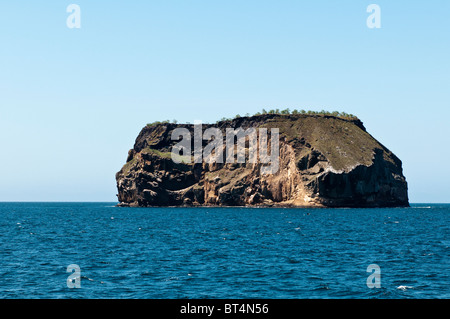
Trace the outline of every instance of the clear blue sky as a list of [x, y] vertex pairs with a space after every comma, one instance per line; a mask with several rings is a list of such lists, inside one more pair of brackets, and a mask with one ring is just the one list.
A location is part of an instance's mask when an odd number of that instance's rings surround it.
[[[411, 202], [449, 202], [450, 72], [450, 0], [373, 1], [351, 0], [335, 1], [265, 0], [193, 1], [124, 1], [32, 0], [26, 1], [1, 1], [0, 6], [0, 166], [2, 170], [0, 182], [0, 201], [116, 201], [115, 174], [124, 163], [138, 133], [146, 123], [166, 119], [192, 122], [197, 119], [210, 122], [237, 114], [254, 113], [264, 108], [301, 108], [315, 110], [345, 111], [361, 118], [369, 132], [402, 160]], [[376, 2], [381, 8], [381, 29], [368, 29], [366, 6]], [[73, 2], [81, 7], [81, 29], [68, 29], [66, 7]]]

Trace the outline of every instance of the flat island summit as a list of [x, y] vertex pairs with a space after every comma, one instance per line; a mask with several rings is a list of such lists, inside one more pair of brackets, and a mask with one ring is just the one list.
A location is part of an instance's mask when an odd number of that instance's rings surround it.
[[[220, 150], [226, 158], [226, 142], [227, 130], [240, 128], [248, 133], [252, 127], [257, 133], [264, 129], [270, 133], [273, 128], [279, 132], [277, 143], [277, 170], [269, 175], [262, 169], [268, 165], [259, 157], [253, 163], [248, 160], [251, 142], [248, 138], [243, 147], [245, 162], [231, 162], [195, 161], [195, 147], [188, 149], [190, 154], [174, 155], [173, 148], [181, 141], [181, 136], [172, 137], [177, 129], [192, 133], [186, 141], [195, 145], [195, 125], [164, 122], [155, 122], [144, 127], [136, 139], [133, 149], [129, 151], [126, 163], [116, 175], [119, 206], [141, 207], [162, 206], [262, 206], [285, 207], [402, 207], [409, 206], [408, 200], [407, 183], [402, 171], [402, 161], [369, 134], [360, 120], [343, 112], [283, 112], [273, 112], [222, 120], [214, 124], [202, 124], [202, 132], [214, 127], [223, 140], [200, 135], [201, 147], [206, 148], [212, 141], [220, 142], [212, 154], [216, 155]], [[272, 132], [267, 140], [267, 152], [273, 152], [274, 141]], [[260, 137], [257, 148], [261, 148]]]

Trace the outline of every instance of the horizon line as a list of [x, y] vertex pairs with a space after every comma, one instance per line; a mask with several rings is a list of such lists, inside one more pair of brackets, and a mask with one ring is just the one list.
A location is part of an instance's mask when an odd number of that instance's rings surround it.
[[[118, 201], [75, 201], [77, 200], [68, 201], [50, 200], [44, 201], [28, 200], [16, 201], [0, 200], [0, 203], [121, 203]], [[450, 202], [411, 202], [408, 204], [450, 204]], [[231, 206], [222, 206], [225, 207], [233, 207]], [[221, 206], [216, 206], [219, 207]]]

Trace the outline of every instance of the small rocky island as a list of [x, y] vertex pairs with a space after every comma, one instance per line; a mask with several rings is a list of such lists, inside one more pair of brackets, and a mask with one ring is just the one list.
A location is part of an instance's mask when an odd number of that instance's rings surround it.
[[[202, 124], [202, 130], [214, 128], [222, 131], [224, 146], [227, 128], [258, 129], [265, 128], [269, 131], [276, 128], [279, 133], [278, 145], [278, 170], [270, 174], [263, 173], [263, 168], [268, 164], [259, 158], [254, 162], [248, 162], [250, 139], [246, 140], [244, 147], [245, 162], [230, 162], [198, 161], [192, 160], [196, 155], [193, 147], [190, 154], [184, 154], [177, 159], [173, 155], [173, 147], [180, 141], [173, 139], [174, 130], [179, 129], [192, 133], [192, 144], [194, 144], [194, 125], [158, 122], [145, 126], [136, 139], [133, 149], [129, 151], [126, 163], [116, 175], [119, 206], [141, 207], [164, 206], [244, 206], [301, 207], [404, 207], [409, 206], [406, 180], [402, 172], [402, 163], [394, 154], [375, 139], [367, 132], [362, 122], [356, 117], [330, 113], [301, 113], [289, 114], [267, 113], [219, 121], [215, 124]], [[209, 144], [203, 135], [202, 148]]]

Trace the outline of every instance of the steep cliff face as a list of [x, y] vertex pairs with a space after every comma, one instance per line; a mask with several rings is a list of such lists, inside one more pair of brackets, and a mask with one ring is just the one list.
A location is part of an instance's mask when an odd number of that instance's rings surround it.
[[[184, 128], [194, 133], [193, 125], [181, 124], [159, 124], [143, 128], [136, 140], [134, 148], [129, 151], [127, 162], [116, 175], [119, 205], [124, 206], [193, 206], [197, 205], [222, 206], [259, 206], [354, 207], [383, 207], [408, 206], [407, 184], [402, 172], [402, 163], [396, 156], [367, 133], [361, 121], [321, 115], [285, 115], [267, 114], [220, 122], [216, 125], [203, 125], [203, 130], [213, 127], [218, 127], [223, 134], [223, 151], [225, 152], [225, 133], [227, 128], [279, 129], [279, 169], [269, 174], [264, 174], [261, 169], [267, 165], [259, 158], [253, 163], [248, 160], [249, 142], [245, 145], [246, 162], [242, 163], [220, 163], [203, 161], [199, 164], [192, 161], [194, 151], [189, 155], [174, 161], [172, 157], [172, 147], [180, 141], [171, 139], [174, 129]], [[211, 141], [203, 140], [203, 147]]]

